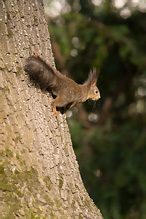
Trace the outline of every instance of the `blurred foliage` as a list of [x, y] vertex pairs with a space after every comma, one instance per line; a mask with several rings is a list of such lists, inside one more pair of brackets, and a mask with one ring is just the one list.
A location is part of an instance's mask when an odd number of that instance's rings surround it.
[[[146, 14], [136, 10], [132, 10], [130, 16], [126, 18], [120, 16], [120, 11], [113, 7], [112, 1], [104, 1], [101, 6], [97, 7], [91, 1], [87, 0], [74, 1], [68, 0], [67, 3], [70, 7], [70, 12], [49, 19], [49, 30], [51, 34], [51, 39], [57, 43], [65, 64], [72, 78], [79, 83], [83, 83], [86, 78], [90, 68], [94, 66], [100, 70], [100, 74], [98, 84], [102, 98], [99, 105], [96, 108], [88, 102], [84, 104], [87, 113], [95, 112], [100, 118], [103, 113], [103, 108], [105, 103], [108, 98], [112, 98], [112, 106], [108, 116], [101, 127], [97, 122], [91, 123], [92, 128], [88, 129], [78, 122], [76, 113], [68, 120], [70, 128], [73, 143], [79, 164], [82, 177], [85, 185], [91, 197], [101, 210], [105, 219], [112, 218], [120, 219], [121, 218], [129, 219], [146, 218], [146, 176], [145, 172], [146, 168], [146, 146], [145, 125], [146, 119], [145, 108], [146, 90], [145, 92], [146, 74], [146, 25], [145, 27]], [[56, 58], [56, 63], [60, 71], [60, 62]], [[78, 2], [77, 6], [74, 2]]]
[[82, 129], [79, 123], [75, 122], [70, 122], [70, 128], [74, 145], [76, 149], [77, 155], [79, 161], [81, 174], [85, 185], [90, 195], [101, 210], [103, 214], [104, 218], [145, 218], [145, 209], [146, 177], [145, 173], [146, 167], [145, 157], [146, 151], [145, 147], [146, 137], [143, 128], [138, 122], [126, 122], [118, 128], [114, 128], [110, 130], [97, 127], [90, 133]]

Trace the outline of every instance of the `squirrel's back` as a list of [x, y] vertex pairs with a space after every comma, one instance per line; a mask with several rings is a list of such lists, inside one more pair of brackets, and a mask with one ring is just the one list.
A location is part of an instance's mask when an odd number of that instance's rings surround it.
[[26, 64], [24, 68], [25, 72], [27, 72], [29, 74], [31, 81], [32, 79], [35, 83], [39, 84], [42, 89], [44, 88], [55, 89], [57, 84], [58, 84], [58, 80], [62, 77], [63, 77], [63, 75], [55, 70], [39, 57], [33, 56], [30, 57], [26, 59]]

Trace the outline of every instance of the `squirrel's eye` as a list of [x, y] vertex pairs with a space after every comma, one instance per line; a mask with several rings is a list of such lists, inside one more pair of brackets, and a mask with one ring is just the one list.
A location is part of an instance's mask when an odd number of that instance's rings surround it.
[[98, 92], [96, 89], [95, 91], [96, 95]]

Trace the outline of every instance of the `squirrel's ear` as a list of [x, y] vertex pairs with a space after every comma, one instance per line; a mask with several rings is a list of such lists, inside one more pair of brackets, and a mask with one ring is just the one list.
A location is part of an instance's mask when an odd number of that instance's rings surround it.
[[97, 71], [95, 67], [92, 68], [94, 69], [90, 71], [91, 77], [92, 78], [91, 81], [91, 86], [95, 86], [96, 85], [99, 73], [99, 71]]
[[87, 80], [87, 81], [84, 82], [90, 87], [91, 86], [95, 86], [96, 85], [99, 73], [99, 70], [98, 72], [94, 66], [92, 70], [91, 69]]

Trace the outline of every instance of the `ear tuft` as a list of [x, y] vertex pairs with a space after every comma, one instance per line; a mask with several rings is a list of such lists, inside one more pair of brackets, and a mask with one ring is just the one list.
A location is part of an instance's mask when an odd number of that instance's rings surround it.
[[92, 71], [91, 69], [87, 80], [85, 83], [86, 83], [90, 86], [95, 86], [96, 85], [99, 73], [99, 70], [98, 73], [95, 67], [93, 67]]

